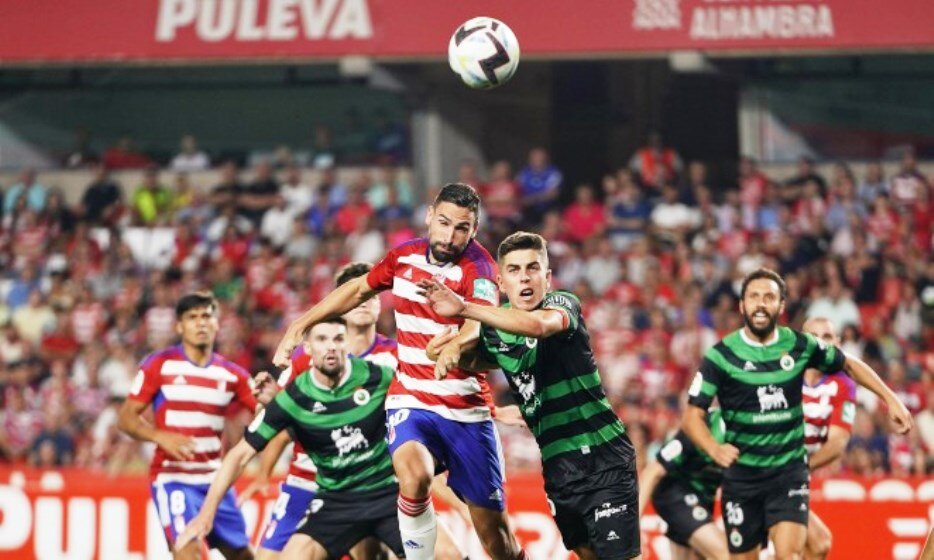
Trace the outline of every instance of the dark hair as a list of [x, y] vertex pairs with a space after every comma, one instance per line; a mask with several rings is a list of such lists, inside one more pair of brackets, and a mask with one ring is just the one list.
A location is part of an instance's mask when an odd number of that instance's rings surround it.
[[210, 307], [212, 311], [216, 312], [219, 306], [217, 300], [212, 292], [206, 290], [189, 293], [181, 297], [178, 301], [175, 308], [176, 318], [180, 320], [186, 312], [193, 309], [204, 307]]
[[346, 326], [346, 320], [341, 316], [335, 316], [320, 321], [312, 325], [305, 329], [302, 333], [303, 337], [307, 337], [312, 329], [317, 325], [322, 324], [337, 324], [341, 325]]
[[441, 202], [448, 202], [460, 207], [465, 208], [473, 212], [479, 220], [480, 196], [474, 188], [466, 184], [460, 183], [449, 183], [444, 186], [436, 197], [432, 205], [433, 207], [437, 207]]
[[529, 232], [519, 231], [510, 235], [499, 244], [497, 251], [497, 260], [501, 261], [506, 255], [514, 251], [531, 249], [540, 252], [547, 260], [547, 242], [541, 235]]
[[780, 294], [780, 300], [785, 300], [787, 293], [787, 288], [784, 279], [776, 271], [766, 268], [759, 268], [745, 276], [742, 282], [740, 295], [740, 299], [743, 299], [748, 285], [751, 281], [759, 279], [765, 279], [774, 281], [778, 285]]
[[365, 275], [372, 269], [372, 265], [370, 263], [360, 262], [352, 262], [339, 269], [335, 276], [335, 285], [340, 286], [351, 280]]

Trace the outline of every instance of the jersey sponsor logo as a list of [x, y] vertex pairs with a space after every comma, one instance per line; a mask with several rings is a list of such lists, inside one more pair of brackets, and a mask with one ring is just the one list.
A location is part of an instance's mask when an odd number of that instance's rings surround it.
[[745, 370], [743, 371], [755, 371], [757, 370], [756, 366], [752, 362], [747, 360], [744, 365], [743, 369]]
[[696, 397], [700, 395], [702, 387], [704, 381], [702, 373], [699, 371], [697, 371], [688, 391], [688, 395], [692, 397]]
[[484, 278], [479, 278], [474, 280], [473, 285], [473, 298], [489, 302], [491, 304], [495, 305], [497, 301], [497, 289], [495, 285], [491, 280]]
[[783, 388], [771, 384], [767, 386], [761, 386], [757, 388], [757, 394], [760, 405], [760, 412], [765, 412], [778, 409], [788, 409], [788, 402], [784, 394]]
[[692, 515], [695, 520], [700, 521], [707, 519], [708, 515], [707, 511], [702, 507], [698, 505], [693, 507], [692, 511]]
[[370, 401], [371, 397], [369, 391], [364, 388], [358, 388], [353, 395], [353, 399], [355, 403], [359, 406], [366, 405]]
[[594, 513], [594, 521], [600, 521], [599, 520], [621, 515], [627, 511], [628, 506], [624, 504], [620, 505], [614, 505], [609, 502], [604, 502]]
[[671, 439], [661, 450], [660, 454], [663, 459], [670, 462], [679, 456], [683, 451], [683, 445], [679, 439]]
[[316, 401], [312, 408], [312, 412], [315, 413], [323, 413], [327, 411], [327, 408], [323, 403]]
[[847, 423], [851, 424], [855, 421], [856, 409], [855, 403], [851, 402], [845, 402], [843, 406], [842, 415], [842, 420]]
[[779, 364], [782, 369], [786, 371], [790, 371], [794, 368], [795, 362], [794, 358], [788, 354], [785, 354], [780, 357]]
[[347, 426], [331, 430], [331, 436], [332, 440], [338, 449], [339, 457], [358, 449], [369, 448], [369, 442], [363, 434], [361, 429], [357, 427]]
[[266, 410], [264, 409], [260, 411], [249, 425], [247, 430], [252, 433], [256, 431], [262, 423], [264, 419]]

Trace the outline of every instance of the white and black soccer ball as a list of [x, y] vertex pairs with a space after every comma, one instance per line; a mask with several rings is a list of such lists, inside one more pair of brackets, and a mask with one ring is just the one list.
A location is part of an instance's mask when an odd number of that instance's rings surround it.
[[499, 86], [509, 81], [515, 73], [519, 63], [520, 53], [518, 41], [512, 30], [501, 21], [488, 17], [476, 17], [459, 26], [450, 39], [448, 50], [449, 66], [469, 87], [477, 89], [487, 89]]

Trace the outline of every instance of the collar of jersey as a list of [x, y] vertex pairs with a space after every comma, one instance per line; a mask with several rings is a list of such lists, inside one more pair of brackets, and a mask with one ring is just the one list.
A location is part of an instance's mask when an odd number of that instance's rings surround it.
[[740, 328], [739, 331], [740, 336], [745, 343], [750, 346], [757, 347], [765, 347], [770, 346], [779, 342], [780, 338], [779, 327], [775, 327], [773, 338], [766, 342], [762, 343], [753, 340], [748, 337], [745, 332], [745, 328]]
[[319, 382], [314, 375], [315, 370], [313, 367], [309, 373], [312, 384], [316, 387], [324, 391], [329, 392], [335, 391], [344, 385], [350, 377], [352, 370], [352, 364], [349, 355], [345, 361], [345, 369], [337, 385], [332, 388], [327, 387]]

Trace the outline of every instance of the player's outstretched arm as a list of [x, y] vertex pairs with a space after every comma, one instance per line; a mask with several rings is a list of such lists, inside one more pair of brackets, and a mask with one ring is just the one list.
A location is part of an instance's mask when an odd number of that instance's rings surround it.
[[182, 550], [192, 540], [206, 537], [210, 533], [217, 510], [221, 501], [248, 462], [257, 454], [256, 450], [244, 440], [240, 440], [226, 455], [218, 472], [208, 491], [199, 513], [186, 526], [184, 530], [177, 538], [174, 546], [176, 550]]
[[260, 464], [259, 469], [254, 479], [243, 491], [238, 494], [237, 501], [238, 507], [247, 501], [255, 494], [259, 492], [262, 497], [269, 497], [270, 482], [275, 466], [283, 452], [291, 440], [289, 432], [283, 431], [274, 437], [260, 454]]
[[479, 324], [474, 321], [470, 321], [458, 332], [453, 329], [449, 328], [432, 338], [426, 347], [426, 354], [429, 359], [435, 362], [436, 375], [440, 380], [455, 366], [471, 372], [486, 372], [499, 366], [484, 361], [477, 349], [479, 342]]
[[639, 518], [643, 515], [644, 510], [654, 491], [658, 484], [666, 474], [665, 468], [657, 460], [646, 466], [638, 476], [639, 486]]
[[912, 418], [906, 406], [900, 401], [895, 393], [885, 384], [874, 370], [863, 361], [849, 354], [845, 354], [844, 369], [857, 383], [867, 388], [880, 397], [887, 406], [890, 421], [894, 424], [899, 434], [907, 433], [912, 427]]
[[808, 461], [810, 470], [815, 470], [831, 463], [843, 455], [850, 438], [850, 433], [845, 429], [836, 425], [830, 425], [827, 440], [819, 449], [810, 456]]
[[124, 433], [137, 440], [155, 443], [174, 460], [186, 461], [191, 460], [194, 456], [196, 444], [193, 438], [182, 434], [160, 430], [149, 424], [141, 415], [149, 405], [148, 403], [129, 398], [123, 402], [118, 415], [118, 428]]
[[281, 367], [286, 367], [289, 363], [292, 351], [300, 344], [304, 333], [312, 326], [323, 320], [340, 316], [356, 307], [378, 293], [370, 287], [366, 276], [361, 276], [338, 287], [319, 302], [290, 324], [278, 346], [273, 360], [275, 364]]
[[706, 410], [690, 404], [685, 409], [682, 419], [682, 429], [695, 445], [705, 453], [721, 467], [728, 468], [740, 456], [737, 448], [730, 444], [719, 444], [713, 436], [706, 421]]

